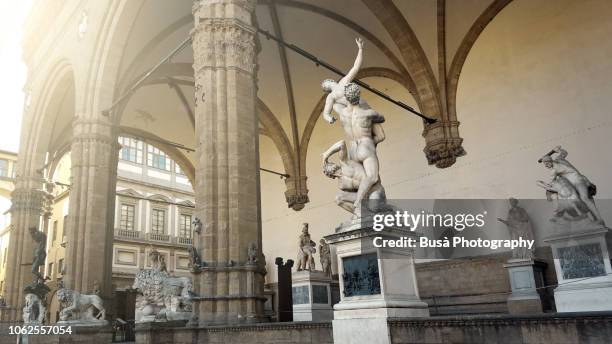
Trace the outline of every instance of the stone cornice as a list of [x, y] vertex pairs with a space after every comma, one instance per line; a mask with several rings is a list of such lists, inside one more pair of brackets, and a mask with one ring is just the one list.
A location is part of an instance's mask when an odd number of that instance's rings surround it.
[[393, 318], [388, 320], [388, 324], [392, 327], [432, 327], [455, 326], [496, 326], [519, 325], [524, 323], [535, 324], [545, 324], [549, 323], [560, 324], [571, 324], [591, 322], [612, 322], [612, 312], [608, 311], [604, 312], [572, 313], [556, 313], [544, 314], [522, 315], [484, 315], [472, 316], [466, 315], [423, 318]]
[[332, 322], [293, 322], [291, 323], [269, 323], [234, 325], [218, 326], [214, 325], [203, 328], [193, 328], [187, 327], [170, 329], [162, 326], [156, 327], [154, 323], [149, 326], [137, 326], [135, 331], [163, 331], [165, 332], [170, 330], [175, 331], [202, 331], [214, 333], [225, 332], [261, 331], [280, 330], [290, 330], [311, 329], [315, 329], [319, 328], [324, 329], [332, 329]]

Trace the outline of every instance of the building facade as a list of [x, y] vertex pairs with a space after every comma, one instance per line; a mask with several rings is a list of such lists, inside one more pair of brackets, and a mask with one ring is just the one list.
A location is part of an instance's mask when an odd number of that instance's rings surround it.
[[[141, 269], [150, 267], [149, 254], [153, 249], [161, 253], [165, 260], [167, 271], [174, 276], [190, 277], [188, 249], [192, 244], [193, 236], [192, 225], [194, 209], [193, 191], [190, 182], [177, 165], [162, 151], [153, 145], [132, 137], [120, 136], [119, 141], [121, 147], [119, 154], [113, 246], [113, 316], [127, 320], [133, 320], [134, 316], [133, 306], [135, 293], [132, 289], [135, 274]], [[71, 161], [70, 153], [66, 153], [50, 173], [49, 183], [53, 184], [51, 207], [45, 230], [47, 237], [47, 256], [44, 275], [48, 278], [50, 286], [56, 289], [66, 272], [66, 247], [68, 235], [67, 230], [71, 185], [70, 171]], [[58, 303], [54, 295], [50, 298], [49, 319], [53, 322], [57, 321]]]

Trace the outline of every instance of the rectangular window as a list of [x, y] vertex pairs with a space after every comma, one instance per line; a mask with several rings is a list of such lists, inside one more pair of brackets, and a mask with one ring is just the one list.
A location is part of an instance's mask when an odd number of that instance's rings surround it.
[[134, 225], [135, 207], [134, 205], [126, 204], [121, 204], [120, 213], [120, 229], [127, 230], [134, 230]]
[[56, 219], [53, 223], [52, 230], [52, 242], [56, 242], [55, 241], [57, 237], [58, 226], [58, 222]]
[[48, 265], [48, 269], [47, 276], [50, 277], [51, 280], [53, 280], [54, 274], [53, 267], [53, 263], [49, 263]]
[[58, 261], [58, 273], [60, 274], [64, 274], [64, 260], [63, 258]]
[[62, 232], [62, 237], [65, 236], [66, 236], [67, 231], [68, 219], [68, 215], [66, 215], [63, 217]]
[[179, 165], [175, 162], [174, 164], [175, 168], [175, 173], [180, 175], [184, 175], [183, 171], [182, 170]]
[[7, 177], [9, 176], [8, 165], [9, 165], [8, 160], [4, 159], [0, 159], [0, 177]]
[[143, 160], [143, 142], [139, 140], [133, 138], [127, 137], [119, 137], [119, 142], [122, 147], [119, 153], [119, 158], [122, 160], [128, 161], [140, 164], [142, 164]]
[[180, 215], [179, 226], [179, 237], [186, 238], [192, 238], [192, 219], [191, 215], [182, 214]]
[[166, 212], [164, 210], [158, 209], [152, 209], [151, 216], [151, 232], [157, 234], [165, 234], [165, 216]]
[[163, 170], [170, 171], [171, 159], [167, 157], [167, 155], [163, 152], [154, 146], [148, 145], [147, 152], [148, 150], [147, 160], [147, 164], [152, 167]]

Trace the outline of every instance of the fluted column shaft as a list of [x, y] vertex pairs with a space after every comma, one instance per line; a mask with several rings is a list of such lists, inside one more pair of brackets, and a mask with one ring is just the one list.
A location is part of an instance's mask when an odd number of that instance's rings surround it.
[[260, 190], [259, 179], [258, 117], [256, 110], [256, 57], [258, 45], [253, 19], [256, 0], [203, 0], [196, 2], [193, 9], [195, 24], [193, 32], [194, 68], [196, 88], [196, 111], [197, 163], [195, 192], [198, 212], [204, 224], [202, 234], [195, 238], [195, 245], [200, 251], [206, 265], [195, 278], [195, 288], [201, 297], [194, 308], [201, 324], [249, 322], [258, 321], [263, 313], [263, 256], [259, 253], [260, 258], [258, 264], [247, 264], [249, 244], [253, 243], [261, 250]]
[[112, 293], [112, 252], [114, 208], [114, 199], [116, 183], [116, 170], [119, 144], [112, 125], [102, 120], [76, 119], [73, 125], [74, 134], [71, 149], [71, 183], [66, 254], [66, 273], [64, 278], [66, 287], [85, 293], [91, 293], [97, 283], [103, 298], [108, 300]]

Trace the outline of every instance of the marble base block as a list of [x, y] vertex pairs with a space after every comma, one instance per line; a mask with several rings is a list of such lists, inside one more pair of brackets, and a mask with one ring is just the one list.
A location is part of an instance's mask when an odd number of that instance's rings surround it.
[[547, 264], [529, 259], [511, 259], [504, 266], [508, 271], [512, 292], [507, 301], [509, 313], [514, 314], [520, 314], [541, 313], [543, 309], [541, 297], [537, 289], [544, 286], [543, 271]]
[[555, 303], [558, 312], [612, 311], [612, 269], [610, 261], [609, 248], [610, 229], [600, 225], [584, 223], [556, 223], [554, 235], [543, 240], [551, 245], [558, 282], [558, 286], [554, 291]]
[[412, 248], [403, 248], [378, 247], [383, 239], [396, 240], [405, 237], [415, 237], [415, 233], [397, 228], [387, 228], [382, 231], [375, 231], [365, 221], [360, 227], [353, 224], [346, 228], [339, 228], [336, 234], [325, 237], [327, 242], [335, 246], [338, 257], [338, 271], [340, 278], [340, 302], [334, 306], [333, 334], [335, 344], [370, 343], [382, 344], [391, 342], [390, 333], [387, 320], [391, 318], [429, 317], [428, 305], [420, 299], [416, 279], [413, 252]]
[[327, 276], [322, 271], [308, 271], [304, 270], [292, 273], [293, 317], [293, 321], [331, 321], [333, 318], [333, 313], [334, 295], [337, 295], [338, 286], [338, 282]]

